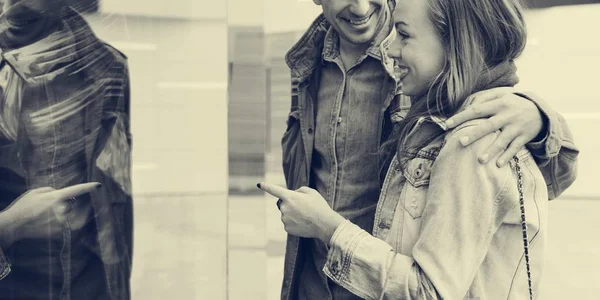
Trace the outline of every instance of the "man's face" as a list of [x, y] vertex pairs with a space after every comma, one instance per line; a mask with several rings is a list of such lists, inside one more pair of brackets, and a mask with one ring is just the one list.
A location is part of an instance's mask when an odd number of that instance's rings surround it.
[[353, 44], [360, 45], [372, 42], [376, 35], [379, 27], [379, 23], [387, 0], [312, 0], [318, 5], [322, 6], [324, 16], [343, 39]]

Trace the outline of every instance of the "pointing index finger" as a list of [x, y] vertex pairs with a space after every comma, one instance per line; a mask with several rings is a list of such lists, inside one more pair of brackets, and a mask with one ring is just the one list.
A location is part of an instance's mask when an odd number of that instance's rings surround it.
[[267, 183], [259, 183], [258, 186], [260, 189], [278, 198], [285, 200], [289, 199], [295, 192], [279, 186], [273, 184]]
[[62, 189], [50, 192], [55, 195], [55, 199], [60, 200], [65, 200], [73, 197], [77, 197], [87, 193], [89, 193], [98, 188], [102, 187], [101, 183], [94, 182], [90, 183], [87, 183], [70, 186]]

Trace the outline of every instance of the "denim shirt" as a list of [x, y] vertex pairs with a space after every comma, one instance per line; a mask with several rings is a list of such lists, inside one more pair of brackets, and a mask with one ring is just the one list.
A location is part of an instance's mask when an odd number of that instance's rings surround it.
[[[71, 172], [64, 172], [71, 167], [67, 161], [45, 159], [51, 157], [70, 157], [67, 152], [73, 149], [79, 149], [81, 154], [77, 164], [84, 169], [77, 171], [80, 181], [85, 182], [97, 181], [103, 183], [103, 188], [92, 192], [89, 196], [95, 227], [93, 236], [85, 236], [80, 240], [101, 259], [102, 266], [98, 276], [106, 286], [106, 297], [110, 299], [130, 299], [129, 279], [131, 272], [132, 238], [131, 157], [131, 137], [129, 121], [129, 77], [126, 56], [99, 40], [85, 21], [78, 13], [58, 0], [54, 0], [51, 8], [33, 16], [27, 11], [17, 17], [31, 18], [32, 22], [8, 20], [5, 13], [1, 19], [0, 44], [3, 59], [19, 79], [14, 83], [21, 86], [23, 99], [17, 99], [23, 104], [19, 113], [19, 126], [16, 138], [17, 157], [12, 158], [21, 165], [15, 172], [24, 176], [28, 189], [47, 184], [55, 188], [61, 188], [72, 183]], [[72, 266], [68, 259], [75, 249], [71, 249], [66, 242], [60, 256], [66, 280], [72, 267], [78, 268], [82, 266]], [[9, 275], [10, 265], [4, 256], [0, 256], [0, 274]], [[62, 299], [69, 299], [69, 280], [64, 281]], [[70, 241], [73, 232], [67, 227], [63, 229], [63, 240]], [[58, 130], [52, 131], [39, 131], [45, 122]], [[53, 110], [50, 118], [42, 118], [47, 110]], [[74, 132], [82, 132], [78, 137]], [[53, 144], [47, 141], [60, 141]]]
[[[323, 195], [333, 209], [363, 229], [371, 229], [380, 188], [379, 173], [379, 150], [383, 127], [384, 113], [391, 100], [387, 91], [395, 86], [382, 66], [381, 57], [366, 55], [362, 57], [352, 66], [344, 67], [338, 48], [338, 36], [334, 29], [330, 28], [326, 36], [316, 108], [315, 142], [311, 172], [312, 186]], [[356, 299], [354, 295], [336, 285], [330, 287], [331, 296], [327, 290], [326, 275], [320, 271], [325, 263], [327, 252], [326, 246], [318, 240], [311, 239], [307, 248], [313, 258], [305, 261], [301, 276], [299, 293], [300, 299]]]
[[[348, 221], [339, 226], [330, 240], [331, 248], [324, 271], [332, 280], [364, 299], [528, 299], [528, 291], [522, 235], [517, 173], [514, 160], [500, 169], [493, 164], [480, 164], [476, 156], [492, 144], [499, 133], [490, 134], [467, 147], [462, 147], [459, 142], [463, 130], [480, 122], [476, 120], [465, 123], [447, 134], [439, 127], [436, 139], [421, 149], [401, 167], [396, 156], [389, 167], [378, 204], [375, 222], [385, 226], [375, 226], [372, 235]], [[544, 179], [530, 152], [524, 148], [517, 155], [522, 174], [534, 296], [538, 297], [546, 244], [548, 195]], [[412, 134], [426, 135], [435, 132], [420, 125], [436, 123], [431, 120], [419, 124]]]
[[[286, 62], [290, 68], [292, 93], [290, 111], [287, 122], [287, 128], [282, 138], [282, 164], [287, 187], [294, 190], [310, 184], [313, 165], [313, 151], [315, 147], [316, 103], [319, 89], [320, 63], [325, 43], [325, 37], [330, 27], [324, 16], [320, 15], [286, 55]], [[547, 118], [549, 126], [547, 134], [543, 140], [527, 145], [541, 169], [547, 184], [549, 199], [557, 197], [575, 181], [577, 164], [576, 160], [578, 151], [574, 144], [572, 135], [564, 119], [550, 108], [543, 100], [529, 93], [520, 95], [533, 101]], [[311, 245], [306, 240], [292, 235], [288, 235], [286, 249], [281, 299], [297, 299], [298, 282], [300, 273], [308, 254], [307, 247]], [[404, 97], [390, 102], [382, 126], [386, 129], [386, 122], [402, 119], [410, 105]], [[393, 78], [393, 63], [387, 56], [385, 50], [393, 39], [389, 36], [377, 47], [373, 47], [369, 50], [371, 54], [381, 57], [382, 66], [390, 76], [390, 82], [396, 82]], [[391, 83], [386, 96], [391, 99], [395, 94], [396, 90]], [[381, 129], [381, 141], [385, 140], [387, 130]], [[395, 34], [392, 29], [390, 35]]]

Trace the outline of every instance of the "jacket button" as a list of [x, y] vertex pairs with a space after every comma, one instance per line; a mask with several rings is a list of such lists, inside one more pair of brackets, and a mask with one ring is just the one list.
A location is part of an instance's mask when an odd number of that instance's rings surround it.
[[421, 168], [419, 168], [415, 170], [415, 175], [418, 179], [419, 178], [421, 177], [423, 172]]
[[338, 261], [335, 261], [331, 264], [330, 269], [331, 271], [334, 276], [337, 276], [339, 273], [339, 265]]
[[313, 133], [313, 129], [312, 128], [308, 128], [308, 133], [311, 134]]

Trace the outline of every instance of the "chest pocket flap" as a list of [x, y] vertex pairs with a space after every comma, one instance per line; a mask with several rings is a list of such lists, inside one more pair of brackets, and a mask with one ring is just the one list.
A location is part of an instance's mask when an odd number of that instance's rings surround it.
[[404, 175], [406, 179], [406, 183], [404, 189], [404, 201], [403, 201], [405, 210], [415, 219], [421, 217], [425, 206], [427, 191], [429, 185], [432, 167], [434, 160], [418, 156], [417, 157], [409, 161], [406, 166], [404, 171]]

